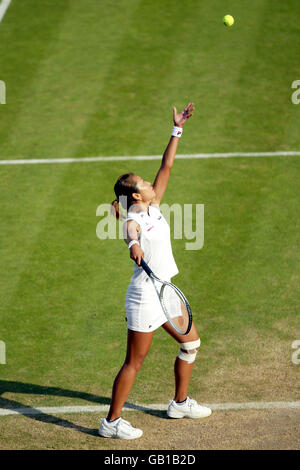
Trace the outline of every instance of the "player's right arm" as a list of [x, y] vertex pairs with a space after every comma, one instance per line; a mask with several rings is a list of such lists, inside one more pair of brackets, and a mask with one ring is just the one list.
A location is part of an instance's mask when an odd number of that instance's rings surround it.
[[130, 220], [126, 222], [125, 222], [123, 227], [124, 235], [124, 239], [127, 244], [127, 245], [134, 240], [138, 242], [139, 243], [134, 243], [130, 248], [130, 258], [134, 260], [139, 266], [141, 262], [141, 260], [144, 256], [144, 253], [140, 246], [139, 242], [140, 230], [140, 226], [134, 220]]
[[[161, 165], [153, 184], [153, 188], [157, 197], [152, 201], [152, 205], [158, 207], [167, 187], [170, 176], [171, 170], [173, 166], [177, 150], [179, 139], [179, 137], [172, 136], [166, 149], [163, 156]], [[173, 108], [173, 118], [174, 126], [181, 128], [192, 115], [192, 111], [194, 110], [193, 103], [189, 103], [181, 113], [178, 113], [176, 107]]]

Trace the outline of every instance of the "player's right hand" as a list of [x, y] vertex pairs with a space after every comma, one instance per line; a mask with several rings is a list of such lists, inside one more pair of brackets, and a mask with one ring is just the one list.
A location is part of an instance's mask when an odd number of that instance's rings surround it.
[[189, 103], [181, 113], [178, 113], [176, 108], [174, 105], [173, 110], [173, 117], [174, 125], [182, 128], [186, 121], [192, 116], [193, 116], [192, 111], [194, 111], [194, 105], [193, 103]]
[[140, 267], [141, 260], [144, 256], [144, 253], [140, 246], [138, 244], [134, 244], [130, 249], [130, 258], [133, 259]]

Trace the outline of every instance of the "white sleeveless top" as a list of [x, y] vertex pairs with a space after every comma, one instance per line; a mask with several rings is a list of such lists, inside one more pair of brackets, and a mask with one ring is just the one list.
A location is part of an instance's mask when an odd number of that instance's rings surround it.
[[[158, 208], [150, 205], [147, 212], [128, 212], [127, 217], [124, 223], [130, 220], [134, 220], [140, 227], [140, 235], [139, 242], [141, 247], [144, 252], [144, 259], [156, 276], [163, 280], [169, 280], [179, 272], [173, 256], [170, 237], [170, 228], [166, 220]], [[138, 284], [143, 281], [148, 277], [144, 270], [135, 263], [131, 283]]]

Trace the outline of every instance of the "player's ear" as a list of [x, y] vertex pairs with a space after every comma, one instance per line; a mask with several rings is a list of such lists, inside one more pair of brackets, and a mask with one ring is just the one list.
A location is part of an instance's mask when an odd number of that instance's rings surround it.
[[141, 194], [139, 193], [132, 193], [132, 199], [136, 201], [138, 201], [142, 200]]

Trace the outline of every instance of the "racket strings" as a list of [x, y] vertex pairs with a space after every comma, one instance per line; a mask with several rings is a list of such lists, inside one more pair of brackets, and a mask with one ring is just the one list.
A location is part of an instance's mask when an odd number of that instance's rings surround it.
[[168, 285], [164, 285], [161, 294], [161, 301], [167, 317], [174, 327], [183, 334], [187, 331], [189, 324], [190, 320], [190, 316], [188, 308], [186, 304], [177, 291], [172, 287]]

